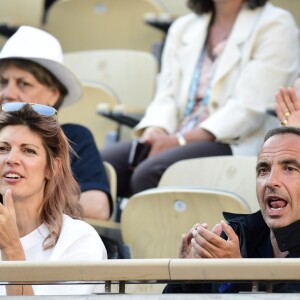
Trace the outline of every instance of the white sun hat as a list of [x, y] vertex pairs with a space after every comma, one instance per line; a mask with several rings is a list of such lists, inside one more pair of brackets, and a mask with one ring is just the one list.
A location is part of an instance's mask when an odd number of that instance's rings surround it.
[[63, 63], [63, 52], [60, 44], [56, 38], [45, 31], [29, 26], [21, 26], [7, 41], [3, 47], [0, 54], [0, 60], [7, 59], [26, 59], [37, 63], [42, 66], [54, 75], [67, 89], [68, 93], [63, 100], [63, 106], [69, 105], [80, 99], [82, 95], [82, 87], [80, 82], [73, 72], [66, 67]]

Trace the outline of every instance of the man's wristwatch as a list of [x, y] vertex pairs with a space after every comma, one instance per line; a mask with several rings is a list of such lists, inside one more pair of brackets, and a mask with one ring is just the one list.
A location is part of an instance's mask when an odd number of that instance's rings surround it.
[[176, 137], [179, 145], [181, 146], [185, 146], [187, 143], [183, 135], [179, 133], [176, 133]]

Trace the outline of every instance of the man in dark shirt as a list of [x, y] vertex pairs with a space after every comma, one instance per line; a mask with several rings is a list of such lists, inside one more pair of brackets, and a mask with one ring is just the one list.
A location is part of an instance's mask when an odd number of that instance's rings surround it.
[[[299, 237], [300, 231], [300, 128], [288, 127], [281, 127], [269, 131], [258, 155], [256, 170], [257, 178], [256, 183], [258, 200], [261, 209], [253, 214], [237, 214], [223, 213], [226, 221], [222, 221], [210, 231], [207, 224], [196, 224], [182, 239], [180, 258], [270, 258], [274, 257], [279, 258], [300, 257], [300, 241]], [[205, 293], [212, 292], [216, 293], [248, 291], [252, 290], [250, 284], [230, 283], [226, 282], [221, 284], [169, 284], [165, 289], [164, 293]], [[292, 283], [274, 284], [273, 292], [300, 292], [300, 284]]]

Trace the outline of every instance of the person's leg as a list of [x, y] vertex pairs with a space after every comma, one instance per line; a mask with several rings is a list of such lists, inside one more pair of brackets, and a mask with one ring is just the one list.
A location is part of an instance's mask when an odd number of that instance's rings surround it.
[[110, 146], [101, 150], [101, 155], [104, 161], [108, 162], [115, 168], [117, 176], [117, 196], [122, 197], [127, 197], [129, 194], [130, 179], [133, 171], [129, 169], [128, 165], [128, 161], [131, 144], [131, 141], [127, 141], [125, 142], [120, 142], [113, 144]]
[[232, 155], [231, 147], [227, 144], [222, 144], [214, 142], [195, 142], [185, 146], [173, 148], [164, 152], [153, 157], [148, 158], [138, 165], [135, 170], [131, 178], [131, 194], [134, 194], [150, 188], [157, 187], [160, 179], [163, 173], [169, 166], [178, 161], [185, 159], [205, 157], [211, 156]]

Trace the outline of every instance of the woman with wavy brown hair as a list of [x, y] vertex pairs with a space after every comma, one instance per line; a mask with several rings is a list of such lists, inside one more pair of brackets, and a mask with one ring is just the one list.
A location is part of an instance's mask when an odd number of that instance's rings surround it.
[[[72, 174], [69, 154], [70, 148], [67, 140], [57, 121], [56, 110], [50, 106], [17, 102], [3, 104], [0, 114], [0, 191], [4, 202], [0, 206], [0, 251], [2, 261], [68, 261], [99, 260], [106, 259], [106, 250], [97, 232], [88, 224], [77, 218], [82, 215], [82, 208], [79, 203], [80, 189]], [[90, 284], [84, 285], [74, 285], [38, 286], [20, 285], [0, 287], [0, 295], [10, 295], [91, 294], [100, 286]]]

